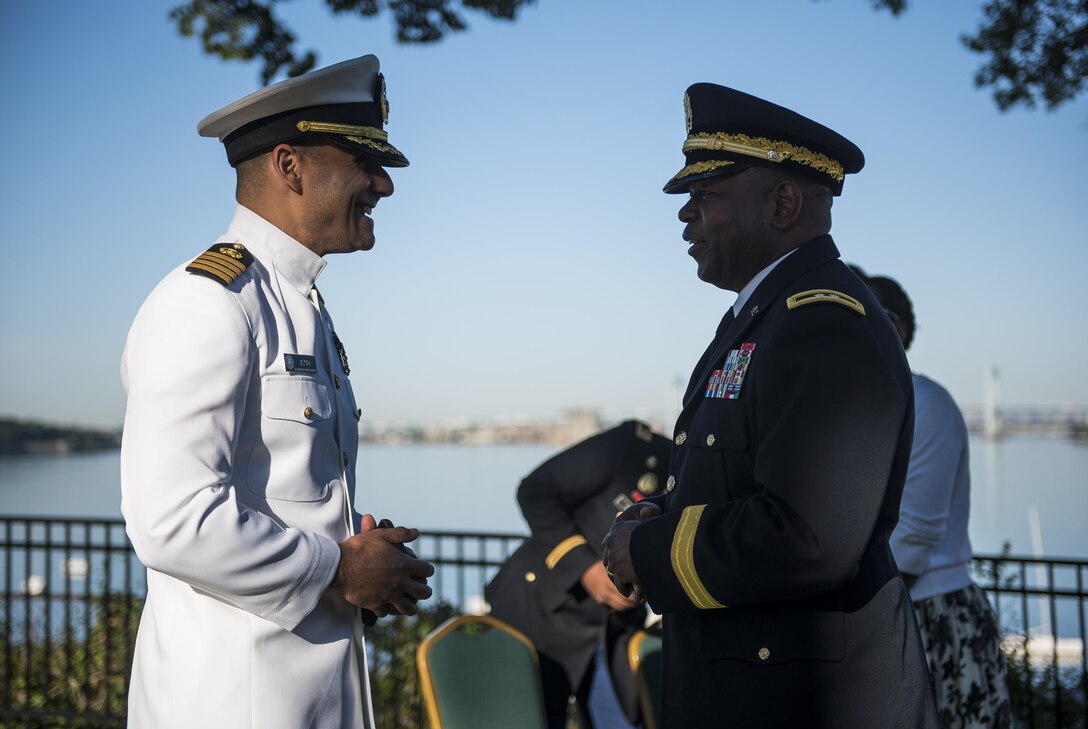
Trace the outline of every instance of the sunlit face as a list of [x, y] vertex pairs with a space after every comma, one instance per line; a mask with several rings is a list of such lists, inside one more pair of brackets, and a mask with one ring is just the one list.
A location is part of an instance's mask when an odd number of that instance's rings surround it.
[[721, 288], [739, 292], [753, 277], [774, 260], [766, 242], [769, 214], [773, 214], [773, 202], [770, 190], [759, 170], [750, 169], [732, 176], [708, 178], [694, 182], [689, 189], [689, 198], [679, 211], [679, 219], [686, 224], [682, 237], [691, 244], [688, 253], [697, 261], [699, 278]]
[[393, 184], [387, 172], [372, 156], [356, 155], [332, 144], [306, 148], [304, 155], [305, 174], [303, 192], [306, 202], [304, 230], [315, 250], [321, 253], [340, 253], [371, 249], [375, 241], [371, 212], [379, 200], [393, 194]]

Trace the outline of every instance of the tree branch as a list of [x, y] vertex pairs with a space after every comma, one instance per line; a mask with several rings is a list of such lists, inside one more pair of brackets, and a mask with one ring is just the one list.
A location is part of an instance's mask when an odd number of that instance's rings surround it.
[[974, 80], [977, 87], [994, 86], [993, 96], [1000, 110], [1005, 111], [1018, 104], [1033, 108], [1041, 101], [1051, 111], [1082, 92], [1088, 72], [1088, 0], [990, 0], [984, 8], [984, 18], [975, 36], [963, 35], [960, 40], [971, 50], [989, 58], [977, 72]]
[[[261, 82], [266, 85], [284, 68], [288, 76], [298, 76], [314, 67], [317, 57], [313, 49], [296, 56], [296, 37], [273, 13], [273, 6], [278, 0], [191, 0], [170, 10], [169, 16], [177, 25], [179, 33], [185, 37], [200, 36], [205, 53], [227, 60], [261, 60]], [[497, 20], [513, 21], [522, 7], [531, 4], [535, 0], [323, 0], [334, 15], [355, 15], [361, 18], [372, 18], [389, 9], [395, 22], [397, 41], [401, 43], [435, 43], [450, 33], [467, 30], [467, 25], [455, 8], [459, 6], [481, 12]]]

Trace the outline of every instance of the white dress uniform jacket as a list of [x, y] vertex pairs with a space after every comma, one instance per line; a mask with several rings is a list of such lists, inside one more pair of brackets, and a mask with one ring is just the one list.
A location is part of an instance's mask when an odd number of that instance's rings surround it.
[[228, 286], [179, 268], [167, 276], [142, 305], [129, 334], [122, 362], [122, 378], [128, 397], [121, 457], [122, 508], [131, 542], [147, 569], [148, 592], [137, 639], [129, 702], [129, 726], [141, 729], [195, 728], [342, 729], [370, 726], [365, 656], [357, 610], [327, 589], [340, 561], [338, 543], [354, 533], [354, 475], [359, 411], [332, 337], [331, 323], [312, 286], [325, 260], [241, 205], [219, 245], [243, 244], [255, 261]]

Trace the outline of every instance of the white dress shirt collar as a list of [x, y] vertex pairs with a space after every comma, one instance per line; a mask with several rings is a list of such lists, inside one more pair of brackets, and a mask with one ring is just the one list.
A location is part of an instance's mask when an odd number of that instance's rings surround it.
[[239, 204], [226, 233], [227, 238], [244, 242], [257, 259], [269, 264], [304, 296], [308, 296], [326, 263], [324, 259], [245, 206]]
[[742, 289], [738, 294], [737, 298], [732, 307], [735, 316], [739, 317], [747, 301], [758, 286], [769, 274], [777, 265], [798, 249], [795, 248], [777, 259], [754, 276]]

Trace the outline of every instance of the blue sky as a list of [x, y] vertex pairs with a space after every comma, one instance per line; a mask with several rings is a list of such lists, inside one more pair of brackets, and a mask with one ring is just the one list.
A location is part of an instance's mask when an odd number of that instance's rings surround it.
[[[1084, 172], [1088, 158], [1088, 101], [1081, 99], [1055, 113], [1018, 111], [1002, 114], [971, 79], [980, 61], [957, 41], [976, 26], [980, 3], [917, 3], [898, 20], [860, 0], [539, 1], [511, 25], [467, 12], [470, 30], [433, 47], [396, 46], [390, 20], [334, 19], [317, 0], [294, 0], [281, 10], [305, 46], [317, 49], [321, 66], [373, 51], [381, 58], [391, 100], [390, 138], [413, 162], [393, 174], [397, 193], [376, 208], [376, 249], [333, 259], [319, 282], [349, 353], [364, 417], [376, 422], [549, 417], [565, 407], [594, 407], [608, 416], [662, 417], [734, 295], [698, 281], [675, 214], [683, 198], [661, 194], [661, 185], [682, 166], [683, 89], [698, 80], [730, 85], [797, 110], [851, 137], [866, 153], [867, 165], [836, 202], [833, 233], [845, 259], [900, 280], [914, 299], [920, 329], [910, 355], [913, 367], [943, 382], [964, 406], [982, 402], [984, 370], [998, 366], [1007, 403], [1088, 405], [1088, 332], [1083, 311], [1088, 270], [1088, 210]], [[118, 364], [128, 327], [143, 298], [168, 270], [202, 252], [225, 227], [233, 209], [233, 176], [220, 145], [194, 132], [202, 116], [258, 88], [257, 64], [227, 63], [203, 55], [196, 40], [180, 38], [166, 16], [174, 0], [6, 3], [0, 9], [0, 121], [8, 172], [1, 180], [5, 285], [0, 288], [0, 329], [8, 374], [0, 384], [0, 413], [74, 423], [117, 425], [124, 415]]]

